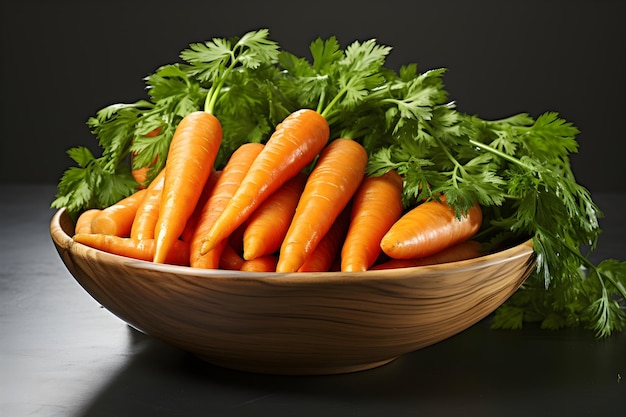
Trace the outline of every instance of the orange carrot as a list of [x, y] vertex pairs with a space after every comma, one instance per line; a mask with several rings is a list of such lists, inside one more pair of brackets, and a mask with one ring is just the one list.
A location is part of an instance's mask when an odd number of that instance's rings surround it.
[[470, 238], [479, 230], [482, 220], [482, 209], [476, 204], [464, 215], [460, 219], [456, 217], [454, 208], [450, 206], [442, 198], [442, 201], [433, 200], [420, 204], [403, 215], [389, 230], [382, 239], [380, 245], [383, 252], [392, 258], [400, 259], [417, 258], [432, 255], [446, 248], [462, 242]]
[[330, 271], [337, 258], [339, 257], [341, 246], [345, 238], [350, 222], [350, 203], [342, 212], [333, 224], [328, 232], [324, 236], [316, 247], [305, 260], [303, 264], [298, 270], [300, 272], [325, 272]]
[[192, 214], [188, 220], [181, 235], [181, 240], [188, 242], [191, 242], [194, 233], [203, 207], [213, 190], [214, 185], [221, 174], [221, 170], [218, 170], [211, 173], [201, 193], [200, 197]]
[[143, 199], [138, 208], [131, 228], [130, 237], [136, 239], [153, 239], [156, 222], [158, 218], [158, 211], [160, 204], [164, 180], [164, 170], [161, 170], [147, 188], [147, 191]]
[[402, 259], [392, 259], [373, 266], [369, 269], [375, 270], [401, 268], [439, 264], [458, 261], [475, 258], [487, 254], [481, 250], [482, 244], [475, 240], [471, 239], [447, 248], [432, 255], [420, 258]]
[[[155, 243], [155, 239], [146, 239], [140, 240], [112, 235], [98, 234], [91, 233], [91, 234], [80, 233], [74, 235], [73, 239], [77, 242], [94, 248], [114, 254], [141, 260], [152, 261], [154, 255]], [[189, 257], [188, 245], [180, 240], [176, 240], [172, 246], [172, 250], [169, 251], [164, 263], [187, 266]]]
[[383, 236], [400, 217], [403, 210], [402, 199], [403, 181], [399, 174], [392, 170], [378, 177], [366, 177], [357, 191], [353, 199], [350, 225], [342, 248], [341, 259], [341, 271], [365, 271], [376, 261], [381, 252], [380, 243]]
[[244, 262], [244, 260], [240, 255], [233, 247], [229, 241], [224, 247], [221, 254], [219, 262], [219, 268], [223, 269], [232, 270], [240, 270]]
[[222, 240], [210, 251], [206, 253], [201, 253], [203, 238], [231, 199], [254, 160], [264, 148], [264, 144], [256, 143], [245, 143], [235, 150], [224, 167], [199, 215], [196, 227], [190, 243], [190, 263], [191, 267], [208, 268], [218, 268], [221, 254], [227, 243], [226, 239]]
[[180, 237], [188, 220], [193, 212], [203, 189], [213, 169], [214, 162], [220, 146], [222, 137], [222, 129], [219, 120], [213, 115], [205, 111], [195, 111], [184, 117], [177, 127], [169, 147], [165, 169], [165, 176], [159, 213], [155, 230], [156, 247], [153, 261], [159, 263], [164, 262], [173, 245]]
[[274, 272], [276, 269], [276, 265], [278, 260], [276, 256], [272, 255], [264, 255], [251, 260], [245, 260], [241, 266], [240, 270], [247, 272]]
[[315, 248], [353, 196], [363, 179], [367, 162], [367, 152], [359, 143], [350, 139], [334, 139], [322, 152], [316, 164], [309, 176], [291, 223], [280, 250], [277, 272], [293, 272], [298, 270], [309, 255]]
[[231, 200], [205, 237], [201, 253], [205, 253], [212, 249], [217, 243], [226, 238], [247, 219], [254, 210], [273, 193], [312, 162], [328, 141], [330, 132], [328, 122], [320, 113], [309, 109], [303, 109], [294, 112], [285, 118], [276, 128], [274, 132], [268, 140], [263, 150], [256, 159]]
[[135, 192], [129, 196], [108, 207], [104, 208], [101, 213], [94, 217], [91, 223], [91, 233], [113, 235], [127, 238], [130, 234], [132, 226], [137, 210], [143, 199], [147, 191], [146, 189], [142, 189]]
[[91, 221], [102, 211], [99, 209], [94, 209], [96, 208], [87, 210], [80, 214], [76, 222], [75, 227], [75, 233], [91, 233]]
[[243, 258], [247, 260], [254, 259], [260, 256], [272, 254], [279, 249], [288, 229], [306, 181], [306, 176], [305, 172], [301, 172], [276, 191], [253, 212], [247, 222], [243, 237]]

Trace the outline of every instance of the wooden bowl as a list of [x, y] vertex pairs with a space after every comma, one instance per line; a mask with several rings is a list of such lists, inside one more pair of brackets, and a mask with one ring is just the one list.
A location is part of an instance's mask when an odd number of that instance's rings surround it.
[[438, 265], [390, 270], [347, 273], [246, 273], [155, 264], [110, 254], [74, 242], [71, 237], [75, 226], [65, 210], [61, 208], [52, 218], [50, 226], [51, 236], [61, 258], [72, 275], [91, 296], [118, 317], [140, 331], [194, 354], [215, 365], [238, 370], [272, 374], [336, 374], [368, 369], [385, 364], [402, 355], [439, 342], [468, 328], [494, 311], [519, 287], [533, 269], [535, 260], [531, 240], [511, 248], [471, 260]]

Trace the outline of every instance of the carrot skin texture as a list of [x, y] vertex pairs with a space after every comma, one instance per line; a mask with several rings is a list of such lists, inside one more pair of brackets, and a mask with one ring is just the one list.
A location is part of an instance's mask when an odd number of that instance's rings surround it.
[[210, 175], [201, 193], [200, 197], [192, 214], [188, 220], [181, 235], [181, 240], [188, 242], [191, 242], [197, 226], [201, 211], [210, 195], [217, 180], [221, 174], [221, 171], [213, 171]]
[[221, 254], [229, 240], [222, 239], [212, 250], [205, 253], [201, 252], [204, 237], [233, 196], [254, 160], [264, 148], [264, 144], [256, 143], [245, 143], [235, 150], [224, 167], [216, 181], [209, 196], [203, 207], [201, 208], [195, 230], [190, 243], [190, 265], [199, 268], [218, 268]]
[[454, 208], [449, 206], [444, 200], [440, 201], [432, 200], [421, 204], [405, 213], [390, 229], [382, 239], [380, 244], [382, 251], [390, 257], [396, 259], [403, 259], [418, 258], [432, 255], [446, 248], [460, 243], [472, 237], [480, 228], [482, 221], [482, 209], [476, 204], [460, 219], [455, 216]]
[[192, 267], [196, 268], [211, 269], [215, 269], [219, 268], [220, 264], [221, 257], [224, 250], [228, 243], [227, 239], [218, 243], [212, 250], [202, 255], [198, 254], [196, 249], [193, 253], [191, 250], [191, 243], [190, 246], [190, 257], [189, 262]]
[[249, 272], [275, 272], [278, 260], [276, 256], [272, 255], [266, 255], [250, 260], [244, 260], [244, 261], [240, 268], [240, 271]]
[[91, 233], [91, 223], [93, 220], [101, 211], [100, 209], [94, 209], [96, 208], [87, 210], [80, 214], [76, 222], [75, 227], [75, 233]]
[[146, 189], [147, 191], [143, 199], [138, 208], [131, 228], [130, 237], [136, 239], [153, 239], [155, 227], [157, 221], [164, 180], [164, 171], [161, 171], [150, 184]]
[[322, 151], [316, 164], [308, 178], [291, 223], [280, 250], [277, 272], [295, 272], [302, 266], [306, 259], [315, 248], [350, 201], [363, 179], [368, 158], [366, 150], [357, 142], [350, 139], [339, 138], [334, 140]]
[[476, 258], [488, 253], [481, 251], [482, 245], [480, 242], [470, 239], [442, 250], [434, 254], [422, 258], [400, 259], [391, 259], [371, 267], [370, 270], [378, 270], [402, 268], [440, 264], [459, 261]]
[[168, 151], [165, 169], [165, 179], [155, 232], [156, 247], [153, 262], [160, 263], [164, 262], [172, 246], [182, 234], [187, 222], [194, 210], [205, 184], [214, 168], [214, 164], [222, 139], [222, 128], [218, 119], [210, 113], [203, 111], [195, 111], [184, 117], [178, 125]]
[[221, 269], [232, 270], [240, 270], [242, 266], [245, 261], [229, 242], [227, 243], [223, 249], [220, 258], [219, 262], [219, 266]]
[[255, 209], [272, 194], [311, 163], [327, 143], [330, 135], [330, 129], [328, 123], [324, 117], [316, 111], [308, 109], [301, 109], [292, 113], [276, 126], [275, 131], [267, 141], [263, 150], [256, 159], [231, 200], [205, 237], [202, 252], [206, 253], [220, 241], [228, 237], [233, 231], [244, 223]]
[[327, 272], [331, 270], [336, 260], [340, 254], [341, 246], [346, 236], [350, 222], [350, 204], [342, 212], [316, 247], [306, 259], [303, 264], [298, 270], [298, 272]]
[[403, 182], [401, 176], [394, 171], [390, 171], [378, 177], [365, 177], [361, 185], [353, 198], [350, 225], [341, 251], [341, 271], [364, 271], [371, 267], [378, 258], [381, 252], [380, 243], [382, 238], [402, 214], [403, 208], [402, 200]]
[[[155, 249], [155, 239], [146, 239], [140, 240], [112, 235], [79, 233], [73, 236], [74, 241], [106, 252], [131, 258], [147, 261], [152, 261]], [[164, 263], [175, 265], [188, 266], [189, 253], [188, 248], [188, 244], [178, 239], [173, 245]]]
[[269, 255], [278, 251], [288, 229], [306, 182], [306, 174], [302, 171], [277, 190], [254, 211], [249, 218], [243, 236], [243, 259], [250, 260], [265, 255]]
[[142, 201], [147, 191], [146, 189], [142, 189], [135, 192], [129, 196], [108, 207], [104, 208], [98, 215], [94, 217], [91, 223], [91, 233], [114, 235], [122, 237], [128, 237], [131, 231], [133, 222], [138, 208]]

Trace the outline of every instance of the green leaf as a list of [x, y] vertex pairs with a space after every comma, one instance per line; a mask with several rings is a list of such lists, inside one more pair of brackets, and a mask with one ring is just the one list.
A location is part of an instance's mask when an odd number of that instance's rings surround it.
[[82, 211], [88, 208], [104, 208], [129, 195], [136, 190], [136, 182], [132, 177], [129, 170], [123, 168], [113, 171], [105, 169], [106, 159], [102, 158], [95, 158], [89, 150], [83, 147], [68, 149], [68, 154], [79, 166], [70, 167], [64, 173], [59, 183], [57, 195], [51, 204], [52, 208], [61, 208], [65, 207], [70, 215], [75, 217]]
[[524, 318], [524, 308], [508, 305], [504, 305], [499, 309], [495, 313], [491, 326], [493, 329], [514, 330], [523, 328]]
[[337, 41], [336, 37], [333, 36], [325, 40], [318, 38], [312, 42], [309, 48], [312, 56], [312, 65], [311, 70], [316, 74], [329, 74], [333, 71], [332, 67], [343, 58], [343, 52], [338, 41]]
[[279, 45], [268, 38], [269, 32], [266, 28], [261, 30], [248, 32], [240, 38], [225, 39], [221, 38], [215, 38], [204, 43], [196, 43], [192, 44], [180, 54], [181, 58], [191, 65], [186, 71], [203, 83], [210, 82], [210, 88], [205, 101], [204, 110], [213, 113], [218, 99], [222, 91], [222, 87], [227, 83], [231, 73], [237, 69], [255, 70], [264, 65], [274, 65], [278, 59], [279, 51]]

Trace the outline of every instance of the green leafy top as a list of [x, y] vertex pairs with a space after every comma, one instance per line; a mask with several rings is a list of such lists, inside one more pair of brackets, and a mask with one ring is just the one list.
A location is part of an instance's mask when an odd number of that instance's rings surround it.
[[215, 38], [204, 43], [195, 43], [190, 45], [188, 49], [181, 52], [181, 58], [191, 65], [187, 70], [188, 74], [195, 77], [201, 82], [210, 82], [211, 86], [205, 100], [205, 111], [212, 113], [231, 72], [240, 67], [249, 70], [255, 70], [262, 66], [274, 63], [277, 59], [279, 51], [279, 45], [268, 38], [269, 32], [266, 28], [258, 31], [249, 32], [237, 39], [229, 40], [221, 38]]
[[361, 107], [367, 105], [370, 92], [384, 82], [384, 65], [391, 48], [377, 44], [374, 39], [364, 42], [355, 41], [343, 51], [335, 37], [331, 37], [327, 40], [317, 39], [310, 46], [312, 62], [284, 51], [280, 54], [280, 64], [284, 75], [279, 81], [279, 88], [300, 107], [315, 109], [327, 120], [336, 136], [355, 136], [354, 132], [348, 133], [357, 120], [370, 126], [374, 125], [375, 114], [363, 112]]

